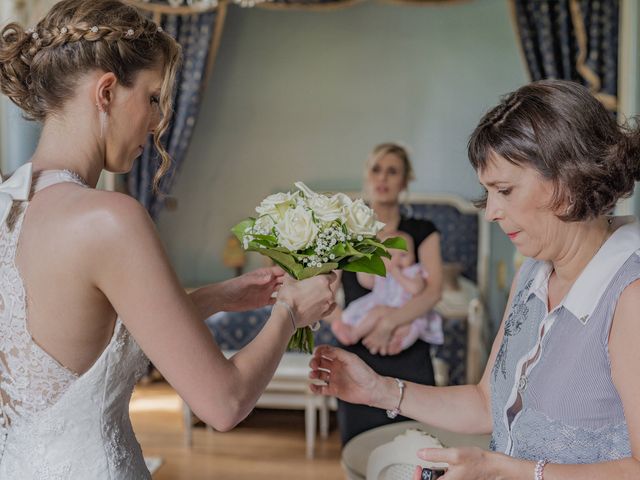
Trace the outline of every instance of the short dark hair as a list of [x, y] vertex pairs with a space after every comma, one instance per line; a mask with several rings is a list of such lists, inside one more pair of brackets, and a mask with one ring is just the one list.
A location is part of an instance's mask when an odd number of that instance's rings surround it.
[[[640, 179], [640, 135], [637, 127], [619, 126], [611, 113], [583, 86], [573, 82], [558, 80], [544, 80], [528, 84], [505, 96], [498, 105], [485, 114], [471, 136], [468, 145], [469, 159], [476, 171], [484, 169], [495, 154], [516, 165], [533, 167], [544, 178], [552, 181], [556, 187], [550, 208], [557, 209], [566, 202], [569, 206], [565, 214], [557, 216], [565, 221], [580, 221], [594, 218], [611, 211], [619, 199], [631, 195], [636, 180]], [[486, 200], [478, 202], [479, 206], [485, 207]]]

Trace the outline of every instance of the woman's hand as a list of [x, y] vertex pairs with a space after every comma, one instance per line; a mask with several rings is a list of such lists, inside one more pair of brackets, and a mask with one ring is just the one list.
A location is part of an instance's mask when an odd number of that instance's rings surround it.
[[345, 401], [352, 403], [370, 405], [374, 404], [373, 395], [380, 394], [381, 377], [377, 374], [357, 356], [338, 348], [325, 345], [321, 345], [315, 349], [313, 357], [310, 362], [311, 371], [308, 378], [324, 381], [326, 385], [310, 384], [311, 391], [317, 394], [335, 396]]
[[367, 317], [373, 317], [374, 328], [365, 336], [362, 342], [369, 350], [371, 354], [387, 355], [389, 351], [389, 343], [395, 330], [395, 326], [391, 320], [391, 316], [396, 308], [384, 306], [376, 306], [367, 315]]
[[304, 327], [312, 324], [331, 314], [336, 307], [335, 298], [335, 290], [338, 284], [336, 273], [332, 273], [320, 275], [299, 281], [295, 280], [290, 277], [285, 278], [275, 300], [281, 300], [285, 302], [292, 308], [295, 318], [296, 327]]
[[[508, 458], [501, 454], [486, 451], [476, 447], [465, 447], [463, 448], [451, 448], [437, 449], [439, 448], [422, 449], [418, 451], [418, 455], [421, 459], [436, 463], [448, 463], [449, 465], [447, 472], [444, 476], [440, 477], [443, 480], [492, 480], [499, 477], [496, 467], [496, 461], [500, 461], [500, 457]], [[421, 467], [417, 467], [413, 478], [420, 480]]]
[[285, 272], [279, 267], [270, 267], [255, 270], [224, 282], [224, 309], [230, 311], [243, 311], [257, 308], [274, 303], [273, 293], [278, 289], [284, 280]]

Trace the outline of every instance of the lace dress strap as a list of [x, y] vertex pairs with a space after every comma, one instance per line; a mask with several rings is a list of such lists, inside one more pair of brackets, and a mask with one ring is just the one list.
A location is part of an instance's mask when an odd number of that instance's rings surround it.
[[70, 170], [44, 170], [33, 173], [33, 184], [32, 193], [35, 193], [55, 184], [68, 182], [75, 183], [81, 186], [89, 187], [86, 181], [79, 175], [77, 173]]

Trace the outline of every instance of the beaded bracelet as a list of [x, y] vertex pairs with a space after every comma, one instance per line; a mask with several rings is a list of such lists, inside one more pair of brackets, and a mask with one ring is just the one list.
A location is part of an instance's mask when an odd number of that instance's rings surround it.
[[401, 380], [397, 378], [394, 378], [400, 391], [400, 397], [397, 406], [392, 410], [386, 410], [387, 417], [391, 419], [395, 419], [400, 413], [400, 408], [404, 395], [405, 383]]
[[538, 460], [535, 466], [534, 475], [534, 480], [544, 480], [543, 474], [544, 470], [545, 467], [548, 462], [548, 460]]

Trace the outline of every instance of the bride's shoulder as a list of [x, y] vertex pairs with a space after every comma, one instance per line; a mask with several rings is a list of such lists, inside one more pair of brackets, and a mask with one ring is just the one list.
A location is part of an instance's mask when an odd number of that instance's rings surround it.
[[139, 201], [129, 195], [123, 193], [94, 189], [87, 191], [85, 208], [93, 212], [97, 215], [105, 215], [119, 220], [126, 221], [132, 217], [137, 217], [141, 215], [148, 217], [146, 210]]
[[155, 232], [155, 228], [146, 210], [135, 198], [122, 193], [99, 190], [85, 190], [76, 198], [66, 211], [67, 225], [70, 231], [74, 231], [83, 236], [85, 240], [101, 244], [104, 240], [120, 242], [129, 240], [137, 235], [142, 235], [151, 231]]

